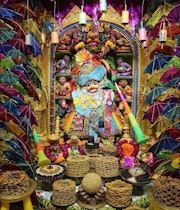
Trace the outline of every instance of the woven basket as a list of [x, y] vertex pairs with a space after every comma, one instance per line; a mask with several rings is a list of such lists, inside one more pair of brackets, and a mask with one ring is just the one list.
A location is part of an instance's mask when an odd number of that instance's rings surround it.
[[153, 182], [154, 185], [153, 190], [153, 194], [154, 198], [164, 205], [179, 208], [180, 206], [180, 201], [179, 203], [180, 193], [180, 180], [177, 178], [168, 177], [164, 176], [161, 176]]
[[84, 155], [80, 156], [71, 156], [66, 159], [67, 165], [67, 176], [72, 177], [82, 177], [87, 173], [89, 172], [90, 168], [89, 157]]
[[118, 158], [117, 158], [113, 156], [103, 156], [96, 158], [95, 164], [95, 168], [97, 175], [98, 173], [101, 177], [105, 178], [109, 178], [119, 176], [120, 172], [119, 174], [119, 165]]
[[109, 156], [117, 156], [117, 147], [114, 145], [104, 145], [102, 149], [102, 152], [104, 156], [108, 155]]
[[53, 185], [52, 198], [51, 200], [54, 205], [61, 206], [67, 206], [71, 205], [76, 202], [76, 183], [73, 181], [69, 179], [61, 179], [63, 180], [58, 180], [54, 181]]
[[114, 207], [118, 207], [121, 208], [129, 206], [131, 202], [132, 198], [132, 194], [133, 186], [130, 184], [120, 180], [116, 180], [105, 184], [106, 188], [106, 202], [110, 205]]
[[97, 158], [104, 156], [100, 154], [89, 154], [87, 155], [89, 158], [90, 168], [93, 169], [95, 168], [95, 163]]

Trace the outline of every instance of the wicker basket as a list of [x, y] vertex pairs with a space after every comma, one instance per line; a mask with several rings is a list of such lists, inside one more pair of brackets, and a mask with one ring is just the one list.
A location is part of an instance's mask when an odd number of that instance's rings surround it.
[[76, 183], [73, 181], [69, 179], [61, 179], [63, 180], [58, 180], [54, 181], [53, 185], [52, 198], [51, 200], [54, 205], [59, 206], [67, 206], [71, 205], [76, 202]]
[[117, 156], [117, 147], [114, 145], [104, 145], [102, 149], [102, 152], [104, 156], [108, 155], [109, 156]]
[[110, 205], [114, 207], [122, 208], [125, 207], [129, 206], [131, 202], [132, 198], [132, 194], [133, 186], [130, 184], [120, 180], [116, 180], [105, 184], [106, 188], [106, 202]]
[[94, 169], [95, 167], [95, 163], [97, 158], [104, 156], [100, 154], [88, 154], [90, 166], [91, 169]]
[[95, 166], [96, 173], [100, 175], [101, 177], [106, 178], [110, 178], [119, 176], [120, 172], [119, 169], [119, 165], [118, 158], [117, 158], [113, 156], [102, 156], [97, 158], [96, 157]]
[[90, 168], [89, 157], [84, 155], [80, 156], [70, 156], [66, 159], [67, 165], [67, 176], [72, 177], [82, 177], [87, 173], [89, 172]]
[[180, 180], [177, 178], [168, 177], [164, 176], [161, 176], [153, 182], [154, 185], [153, 190], [153, 194], [154, 198], [164, 205], [172, 207], [180, 208], [180, 204], [179, 200], [180, 196]]

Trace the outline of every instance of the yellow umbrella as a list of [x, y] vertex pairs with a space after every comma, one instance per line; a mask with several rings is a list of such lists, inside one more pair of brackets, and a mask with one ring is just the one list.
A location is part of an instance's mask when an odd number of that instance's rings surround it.
[[159, 116], [155, 122], [155, 123], [151, 125], [151, 129], [155, 130], [156, 134], [156, 137], [159, 137], [163, 131], [165, 131], [171, 124], [170, 120], [164, 116]]
[[[151, 40], [149, 46], [148, 51], [147, 49], [146, 55], [147, 57], [151, 57], [150, 56], [152, 52], [159, 44], [159, 38], [158, 38]], [[177, 42], [176, 40], [172, 40], [171, 38], [167, 37], [166, 44], [167, 45], [171, 47], [174, 47]], [[163, 45], [162, 46], [163, 48]]]
[[169, 13], [174, 7], [173, 5], [166, 3], [165, 4], [165, 5], [160, 4], [160, 5], [152, 15], [152, 17], [148, 20], [147, 25], [150, 26], [155, 26], [155, 25], [159, 20], [161, 17], [165, 15], [166, 17]]
[[155, 87], [153, 86], [156, 85], [161, 85], [162, 83], [160, 81], [161, 76], [163, 75], [164, 71], [161, 67], [160, 69], [154, 71], [147, 80], [147, 83], [146, 84], [151, 88]]
[[180, 98], [180, 90], [178, 88], [174, 88], [172, 87], [168, 89], [163, 93], [163, 94], [157, 97], [158, 100], [162, 101], [166, 99], [169, 95], [173, 95], [178, 98]]

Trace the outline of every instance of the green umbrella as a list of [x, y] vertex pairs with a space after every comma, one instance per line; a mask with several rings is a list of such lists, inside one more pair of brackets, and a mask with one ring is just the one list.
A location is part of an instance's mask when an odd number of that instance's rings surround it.
[[9, 70], [7, 69], [6, 69], [0, 73], [0, 82], [5, 83], [11, 85], [18, 81], [19, 81], [19, 77]]
[[0, 27], [0, 43], [3, 43], [11, 39], [15, 36], [16, 32], [12, 30], [6, 29], [8, 28]]
[[9, 57], [2, 59], [0, 62], [0, 67], [2, 67], [4, 69], [11, 69], [14, 65], [15, 67], [15, 64], [12, 58], [10, 57]]
[[180, 58], [176, 56], [173, 56], [171, 59], [171, 61], [170, 59], [168, 63], [164, 65], [163, 69], [166, 70], [172, 66], [176, 66], [176, 67], [180, 68]]

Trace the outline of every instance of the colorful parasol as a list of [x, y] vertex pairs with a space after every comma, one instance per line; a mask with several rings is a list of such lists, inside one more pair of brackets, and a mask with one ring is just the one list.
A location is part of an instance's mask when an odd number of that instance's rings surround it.
[[[38, 24], [37, 23], [33, 18], [29, 18], [27, 19], [22, 21], [22, 28], [24, 29], [25, 33], [31, 32], [36, 38], [38, 41], [39, 43], [41, 40], [41, 35]], [[29, 30], [30, 28], [30, 32]]]
[[164, 85], [169, 88], [172, 87], [179, 89], [180, 89], [180, 77], [175, 77], [177, 78], [174, 78], [167, 83]]
[[15, 19], [19, 18], [22, 16], [20, 14], [12, 10], [2, 6], [0, 6], [0, 18], [2, 19], [6, 18]]
[[22, 51], [20, 52], [27, 53], [28, 51], [28, 47], [25, 43], [25, 40], [21, 38], [14, 38], [6, 42], [6, 44], [11, 46], [17, 49], [20, 49]]
[[5, 83], [11, 85], [16, 82], [19, 81], [19, 77], [9, 70], [7, 69], [3, 70], [0, 74], [0, 82]]
[[164, 108], [166, 104], [167, 103], [162, 102], [157, 100], [158, 101], [153, 101], [153, 103], [152, 103], [144, 114], [142, 119], [147, 119], [151, 122], [149, 123], [154, 123], [160, 115], [161, 115]]
[[165, 83], [169, 82], [173, 79], [177, 77], [180, 77], [180, 68], [179, 68], [175, 66], [171, 66], [167, 69], [166, 70], [162, 76], [161, 75], [160, 81]]
[[19, 113], [20, 120], [23, 126], [26, 130], [26, 132], [28, 135], [28, 136], [32, 134], [32, 127], [35, 126], [33, 125], [38, 126], [38, 123], [35, 115], [33, 111], [31, 106], [29, 105], [23, 105], [25, 106], [20, 106], [19, 109], [20, 115]]
[[2, 103], [0, 100], [0, 104], [4, 107], [10, 112], [16, 116], [16, 118], [19, 114], [19, 111], [17, 105], [13, 102], [15, 101], [10, 100], [6, 101], [5, 103]]
[[160, 68], [163, 68], [165, 64], [166, 64], [171, 60], [172, 56], [160, 53], [155, 54], [154, 56], [144, 71], [144, 75], [146, 73], [152, 74], [152, 72]]
[[155, 157], [160, 151], [161, 151], [165, 149], [167, 150], [176, 151], [179, 144], [179, 142], [164, 132], [158, 137], [158, 138], [156, 142], [148, 149], [148, 152], [152, 152]]
[[31, 126], [35, 125], [38, 126], [37, 120], [31, 106], [29, 105], [22, 105], [24, 106], [20, 106], [19, 109], [19, 117], [21, 117], [21, 119], [24, 118], [30, 122]]
[[30, 47], [30, 51], [34, 57], [37, 57], [38, 55], [42, 55], [41, 47], [40, 46], [35, 36], [33, 36], [32, 43], [32, 45]]
[[168, 15], [167, 17], [170, 19], [172, 19], [177, 23], [179, 23], [180, 17], [180, 11], [179, 13], [180, 9], [180, 4], [176, 5], [173, 9], [172, 8]]
[[165, 5], [160, 4], [153, 14], [152, 13], [152, 17], [148, 20], [147, 25], [150, 26], [155, 26], [159, 20], [160, 19], [164, 16], [166, 16], [170, 13], [169, 12], [175, 7], [170, 4], [166, 3], [165, 4]]
[[9, 97], [14, 97], [15, 96], [19, 98], [24, 101], [24, 96], [15, 88], [10, 85], [2, 83], [0, 83], [0, 88], [1, 92]]
[[169, 61], [168, 63], [164, 65], [163, 69], [166, 70], [170, 67], [173, 66], [180, 68], [180, 58], [176, 56], [173, 56]]
[[180, 129], [177, 128], [173, 126], [170, 127], [165, 130], [165, 134], [166, 133], [172, 137], [177, 140], [180, 138]]
[[151, 88], [152, 88], [156, 85], [161, 85], [162, 84], [160, 80], [160, 78], [164, 72], [164, 70], [163, 69], [159, 69], [152, 72], [154, 73], [151, 74], [147, 80], [147, 85]]
[[13, 48], [11, 46], [6, 44], [7, 45], [3, 44], [0, 44], [0, 53], [4, 54], [5, 55], [7, 51], [8, 51]]
[[158, 96], [158, 98], [157, 99], [161, 101], [165, 100], [168, 96], [173, 95], [176, 97], [180, 97], [180, 92], [178, 88], [170, 87], [170, 88], [166, 86], [164, 87], [168, 88], [167, 91], [165, 91], [162, 95]]
[[178, 118], [180, 118], [180, 104], [178, 103], [170, 103], [172, 104], [168, 104], [165, 106], [163, 111], [162, 114], [171, 121], [173, 122]]
[[175, 55], [175, 51], [173, 47], [166, 44], [160, 45], [159, 43], [154, 50], [150, 53], [150, 59], [153, 59], [154, 55], [158, 53], [160, 53], [172, 56]]
[[16, 124], [21, 125], [21, 124], [17, 118], [10, 112], [4, 107], [1, 105], [0, 106], [0, 120], [7, 123], [7, 122], [11, 121], [15, 123]]
[[168, 119], [164, 116], [161, 116], [161, 114], [151, 126], [152, 129], [156, 131], [156, 135], [158, 136], [162, 134], [161, 133], [165, 131], [171, 124], [170, 120]]
[[153, 25], [153, 27], [150, 31], [148, 36], [151, 37], [155, 38], [158, 37], [160, 31], [163, 27], [165, 24], [165, 27], [168, 27], [176, 23], [175, 22], [175, 21], [172, 20], [167, 18], [168, 17], [162, 17], [154, 27]]
[[26, 18], [27, 17], [27, 13], [30, 18], [35, 18], [36, 16], [30, 5], [26, 6], [28, 5], [24, 2], [20, 2], [18, 3], [12, 3], [14, 4], [9, 6], [10, 8], [11, 10], [11, 8], [16, 12], [20, 14], [23, 18]]
[[169, 94], [165, 100], [163, 100], [163, 102], [168, 103], [180, 103], [180, 98], [179, 97], [175, 97], [172, 93], [170, 96]]
[[28, 61], [25, 55], [21, 50], [14, 47], [12, 49], [7, 52], [6, 51], [6, 56], [9, 57], [11, 57], [14, 61], [15, 63], [17, 58], [18, 59], [19, 59], [20, 64], [23, 64], [21, 63], [27, 64], [28, 62]]
[[150, 91], [148, 95], [146, 97], [144, 101], [145, 104], [152, 104], [152, 102], [156, 99], [162, 94], [167, 91], [168, 88], [167, 87], [155, 85]]
[[41, 24], [40, 26], [40, 30], [46, 34], [47, 36], [50, 32], [51, 34], [51, 32], [54, 28], [54, 23], [50, 22], [50, 21], [45, 19]]
[[16, 32], [13, 30], [7, 29], [3, 27], [0, 27], [0, 43], [3, 43], [11, 39], [15, 36]]
[[0, 61], [0, 67], [2, 67], [4, 69], [10, 70], [15, 64], [12, 58], [10, 57], [6, 57]]
[[167, 27], [166, 28], [167, 32], [167, 36], [173, 39], [175, 39], [178, 34], [179, 36], [180, 32], [180, 26], [175, 24], [174, 24], [172, 25], [171, 25]]

